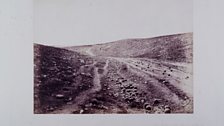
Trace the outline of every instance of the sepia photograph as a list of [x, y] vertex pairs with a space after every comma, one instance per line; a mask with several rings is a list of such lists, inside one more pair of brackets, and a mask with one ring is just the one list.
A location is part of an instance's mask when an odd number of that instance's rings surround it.
[[34, 95], [34, 114], [192, 114], [194, 109], [193, 80], [193, 6], [192, 1], [180, 0], [163, 1], [159, 0], [115, 2], [90, 1], [86, 0], [82, 1], [74, 1], [70, 0], [62, 1], [58, 0], [54, 1], [50, 0], [34, 0], [34, 41], [33, 45], [34, 77], [33, 85]]
[[0, 96], [1, 101], [0, 108], [0, 126], [109, 126], [214, 126], [224, 126], [223, 114], [224, 110], [224, 89], [224, 80], [223, 76], [224, 64], [223, 36], [224, 30], [220, 27], [224, 26], [223, 5], [224, 1], [220, 0], [0, 0], [0, 60], [0, 83], [1, 87]]

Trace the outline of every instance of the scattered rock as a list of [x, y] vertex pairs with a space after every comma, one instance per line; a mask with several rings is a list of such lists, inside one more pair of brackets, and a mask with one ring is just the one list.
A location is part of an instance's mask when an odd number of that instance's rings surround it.
[[110, 109], [109, 108], [103, 105], [102, 104], [101, 108], [106, 110]]
[[114, 97], [118, 97], [119, 95], [120, 94], [116, 93], [115, 92]]
[[38, 87], [42, 84], [39, 83], [35, 85], [37, 86], [35, 87]]
[[143, 103], [146, 101], [143, 99], [141, 99], [140, 102]]
[[82, 108], [79, 113], [82, 114], [84, 113], [84, 110]]
[[125, 79], [121, 82], [126, 82], [128, 80]]
[[169, 82], [163, 79], [159, 79], [158, 81], [164, 84], [168, 84]]
[[145, 106], [145, 109], [149, 111], [153, 110], [152, 109], [152, 106], [148, 104], [148, 105]]
[[65, 103], [68, 105], [72, 105], [74, 103], [70, 102]]
[[80, 59], [78, 60], [82, 63], [86, 63], [85, 62], [83, 59]]
[[56, 97], [57, 98], [59, 99], [64, 98], [64, 95], [62, 94], [57, 94]]
[[54, 107], [50, 107], [46, 109], [48, 110], [46, 111], [52, 111], [56, 109]]
[[116, 82], [114, 83], [121, 86], [123, 84], [120, 82]]
[[169, 105], [165, 105], [164, 108], [166, 109], [170, 109]]
[[73, 100], [73, 99], [74, 98], [71, 97], [67, 98], [63, 101], [68, 102], [69, 102]]
[[161, 99], [154, 99], [154, 100], [153, 104], [155, 105], [159, 105], [157, 104], [161, 103]]
[[169, 108], [165, 108], [164, 112], [167, 113], [171, 113], [171, 110]]
[[118, 82], [120, 82], [120, 83], [124, 81], [120, 79]]

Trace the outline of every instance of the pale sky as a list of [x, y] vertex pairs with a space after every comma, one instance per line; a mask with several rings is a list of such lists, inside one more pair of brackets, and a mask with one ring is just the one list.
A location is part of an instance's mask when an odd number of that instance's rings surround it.
[[34, 42], [47, 45], [65, 46], [95, 44], [108, 42], [122, 39], [135, 38], [147, 38], [156, 36], [165, 35], [188, 32], [193, 32], [193, 0], [34, 0]]

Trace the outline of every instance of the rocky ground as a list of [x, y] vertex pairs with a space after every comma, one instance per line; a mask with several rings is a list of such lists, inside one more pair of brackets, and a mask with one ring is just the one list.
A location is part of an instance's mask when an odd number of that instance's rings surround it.
[[[192, 52], [192, 36], [188, 34], [183, 35], [179, 35], [166, 37], [153, 38], [153, 41], [147, 39], [150, 46], [147, 50], [137, 50], [142, 52], [137, 54], [132, 52], [136, 50], [134, 44], [127, 50], [127, 48], [118, 50], [122, 53], [121, 57], [114, 49], [118, 45], [126, 46], [121, 44], [123, 42], [114, 42], [110, 44], [105, 44], [64, 48], [59, 48], [34, 44], [34, 113], [38, 114], [93, 114], [104, 113], [108, 114], [113, 113], [123, 113], [121, 114], [131, 113], [135, 114], [140, 113], [193, 113], [193, 86], [192, 81], [193, 77], [192, 68], [192, 54], [187, 54]], [[160, 43], [163, 39], [168, 43], [168, 40], [176, 42], [162, 45], [164, 49], [157, 49], [159, 45], [154, 46], [157, 39]], [[140, 40], [136, 43], [136, 47], [141, 45]], [[107, 50], [112, 53], [108, 54], [104, 51]], [[150, 52], [154, 50], [154, 54]], [[127, 52], [125, 56], [124, 50]], [[176, 55], [176, 58], [171, 55]], [[166, 57], [162, 55], [163, 53]]]

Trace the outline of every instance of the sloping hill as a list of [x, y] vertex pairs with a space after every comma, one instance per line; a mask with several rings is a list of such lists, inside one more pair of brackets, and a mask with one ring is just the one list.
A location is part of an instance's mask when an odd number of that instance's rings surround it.
[[81, 92], [86, 90], [92, 87], [93, 73], [93, 69], [89, 69], [88, 74], [83, 74], [79, 72], [80, 67], [87, 64], [91, 64], [93, 62], [92, 59], [87, 56], [79, 54], [79, 53], [71, 51], [64, 49], [47, 46], [36, 44], [34, 44], [34, 99], [35, 105], [34, 107], [35, 113], [46, 113], [54, 110], [55, 109], [60, 107], [73, 100], [73, 98]]
[[[86, 46], [83, 48], [92, 48], [88, 50], [95, 55], [99, 56], [112, 57], [134, 57], [145, 58], [156, 59], [165, 61], [182, 62], [187, 62], [191, 63], [192, 61], [193, 36], [193, 34], [191, 33], [185, 33], [183, 34], [179, 34], [164, 36], [157, 37], [153, 38], [137, 39], [129, 39], [116, 41], [103, 44], [99, 44], [90, 46]], [[71, 47], [67, 49], [73, 50], [84, 49], [82, 48], [84, 47], [81, 46], [77, 47]]]

